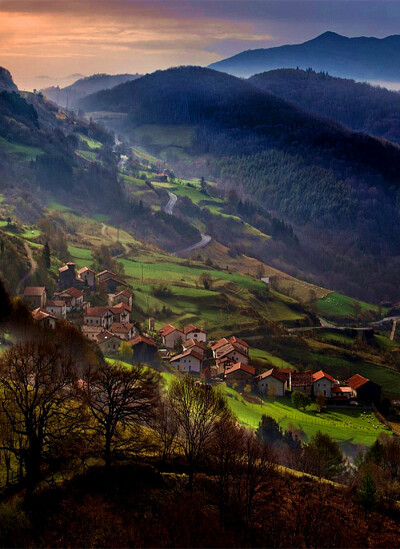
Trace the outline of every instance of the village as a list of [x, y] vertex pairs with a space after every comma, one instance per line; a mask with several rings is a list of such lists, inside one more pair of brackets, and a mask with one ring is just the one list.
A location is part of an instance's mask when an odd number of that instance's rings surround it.
[[[180, 328], [169, 323], [156, 331], [154, 318], [150, 317], [145, 331], [133, 317], [133, 295], [126, 284], [113, 271], [105, 270], [97, 273], [87, 266], [77, 270], [75, 263], [69, 262], [59, 269], [58, 288], [49, 299], [45, 287], [26, 286], [22, 297], [31, 310], [33, 319], [46, 329], [53, 329], [58, 321], [69, 321], [78, 326], [86, 338], [98, 345], [104, 356], [116, 357], [123, 348], [128, 350], [129, 362], [146, 363], [157, 368], [162, 367], [217, 383], [224, 381], [228, 386], [275, 398], [288, 396], [298, 392], [310, 398], [322, 398], [327, 405], [352, 406], [360, 404], [370, 406], [380, 401], [382, 387], [358, 373], [345, 380], [339, 380], [323, 370], [315, 372], [308, 370], [299, 372], [294, 369], [272, 367], [260, 373], [251, 363], [249, 343], [233, 334], [216, 340], [210, 340], [204, 327], [189, 324]], [[98, 302], [100, 295], [105, 303], [100, 305], [92, 305], [91, 300]]]

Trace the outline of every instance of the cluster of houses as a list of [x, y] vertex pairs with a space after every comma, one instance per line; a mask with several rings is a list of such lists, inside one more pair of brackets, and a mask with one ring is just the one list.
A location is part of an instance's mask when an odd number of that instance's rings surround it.
[[249, 364], [249, 345], [243, 340], [234, 336], [207, 343], [207, 335], [203, 328], [189, 325], [180, 330], [169, 323], [159, 331], [164, 347], [171, 353], [181, 345], [182, 351], [167, 357], [176, 370], [199, 375], [206, 372], [211, 378], [224, 379], [228, 384], [241, 386], [249, 385], [259, 393], [282, 397], [294, 391], [300, 391], [312, 397], [322, 394], [327, 400], [340, 404], [356, 400], [363, 402], [376, 402], [380, 400], [381, 387], [370, 380], [358, 374], [353, 375], [346, 383], [341, 383], [329, 374], [321, 370], [317, 372], [306, 371], [298, 372], [292, 369], [284, 369], [272, 368], [257, 376], [254, 367]]
[[[167, 361], [179, 372], [223, 380], [229, 384], [242, 386], [249, 385], [257, 392], [282, 397], [294, 391], [300, 391], [310, 396], [324, 395], [328, 400], [341, 404], [356, 399], [363, 402], [375, 402], [379, 400], [381, 389], [379, 385], [358, 374], [353, 375], [344, 385], [322, 370], [317, 372], [272, 368], [258, 375], [254, 367], [250, 365], [249, 346], [245, 341], [235, 336], [223, 337], [216, 341], [208, 341], [206, 329], [190, 324], [181, 328], [168, 324], [155, 333], [154, 318], [149, 320], [149, 330], [155, 337], [140, 333], [137, 324], [132, 318], [132, 294], [128, 291], [126, 283], [119, 280], [116, 274], [108, 270], [98, 273], [86, 267], [76, 271], [74, 263], [70, 262], [59, 269], [58, 289], [49, 300], [44, 287], [26, 287], [23, 296], [32, 310], [33, 319], [47, 327], [54, 328], [57, 320], [68, 318], [78, 325], [86, 338], [97, 343], [104, 354], [116, 353], [124, 341], [132, 347], [135, 361], [156, 364]], [[97, 290], [102, 289], [108, 296], [108, 304], [104, 306], [92, 306], [84, 297], [89, 297]]]

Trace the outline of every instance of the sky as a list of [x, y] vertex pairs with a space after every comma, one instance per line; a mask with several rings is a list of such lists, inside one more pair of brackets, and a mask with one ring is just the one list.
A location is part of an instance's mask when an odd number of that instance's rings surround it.
[[393, 0], [0, 0], [0, 65], [10, 70], [18, 86], [22, 89], [43, 88], [53, 84], [66, 85], [83, 75], [98, 73], [146, 73], [173, 66], [190, 64], [205, 65], [248, 49], [262, 48], [303, 42], [329, 30], [348, 36], [375, 36], [380, 38], [393, 34], [400, 34], [400, 0]]

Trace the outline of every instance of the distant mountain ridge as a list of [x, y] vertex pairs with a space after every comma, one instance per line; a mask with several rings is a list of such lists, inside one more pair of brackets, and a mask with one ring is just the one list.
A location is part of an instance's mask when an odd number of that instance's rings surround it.
[[94, 93], [101, 90], [110, 89], [122, 83], [134, 80], [140, 77], [140, 74], [119, 74], [115, 75], [101, 74], [97, 74], [81, 78], [72, 84], [62, 88], [58, 86], [49, 87], [42, 90], [48, 98], [63, 107], [74, 107], [78, 101], [87, 95]]
[[247, 50], [229, 58], [210, 64], [209, 68], [246, 78], [258, 73], [283, 68], [297, 68], [304, 69], [311, 68], [316, 71], [326, 71], [333, 75], [364, 80], [381, 80], [393, 82], [400, 81], [400, 35], [393, 35], [382, 39], [365, 37], [349, 38], [329, 31], [315, 38], [300, 44], [282, 46], [264, 49]]
[[289, 69], [277, 69], [252, 76], [248, 81], [260, 88], [295, 104], [306, 111], [321, 116], [333, 119], [351, 129], [355, 131], [361, 131], [379, 137], [387, 139], [400, 144], [400, 93], [392, 91], [365, 83], [356, 82], [353, 80], [330, 76], [324, 72], [317, 73], [311, 70]]

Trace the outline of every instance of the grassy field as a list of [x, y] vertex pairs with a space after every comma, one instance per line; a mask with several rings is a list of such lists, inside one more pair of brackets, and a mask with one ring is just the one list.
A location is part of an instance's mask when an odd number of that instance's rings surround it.
[[148, 144], [150, 144], [162, 147], [180, 147], [185, 148], [191, 145], [194, 132], [194, 128], [189, 126], [183, 126], [167, 125], [163, 126], [157, 125], [144, 125], [139, 127], [135, 128], [135, 138], [139, 141]]
[[0, 136], [0, 150], [3, 150], [6, 154], [10, 154], [14, 157], [16, 161], [25, 162], [36, 159], [36, 156], [43, 154], [43, 152], [40, 148], [32, 147], [15, 143], [10, 142]]
[[347, 317], [355, 315], [354, 303], [356, 302], [359, 304], [361, 312], [370, 310], [371, 311], [378, 311], [378, 306], [361, 301], [359, 301], [336, 292], [332, 292], [317, 301], [318, 313], [322, 315], [341, 317]]
[[256, 348], [252, 347], [250, 350], [250, 359], [256, 359], [265, 361], [267, 363], [272, 365], [277, 368], [286, 368], [297, 369], [293, 365], [279, 357], [275, 356], [266, 350]]
[[80, 139], [86, 143], [89, 147], [91, 149], [98, 149], [102, 147], [103, 146], [101, 142], [97, 141], [86, 136], [82, 134], [78, 134]]
[[72, 260], [76, 263], [78, 269], [86, 266], [89, 267], [92, 262], [92, 254], [91, 250], [80, 248], [75, 246], [69, 245], [68, 250], [71, 255]]
[[302, 440], [307, 441], [319, 430], [330, 435], [335, 440], [345, 447], [355, 445], [362, 445], [369, 446], [374, 442], [381, 431], [387, 431], [385, 427], [378, 421], [372, 412], [364, 412], [360, 410], [334, 409], [321, 413], [314, 411], [301, 411], [294, 408], [288, 398], [277, 399], [273, 402], [265, 400], [260, 404], [248, 402], [236, 391], [223, 385], [221, 389], [225, 395], [232, 410], [242, 424], [252, 428], [257, 428], [263, 414], [273, 417], [285, 429], [292, 426], [303, 431]]

